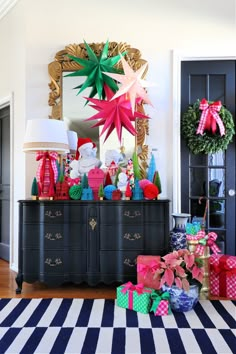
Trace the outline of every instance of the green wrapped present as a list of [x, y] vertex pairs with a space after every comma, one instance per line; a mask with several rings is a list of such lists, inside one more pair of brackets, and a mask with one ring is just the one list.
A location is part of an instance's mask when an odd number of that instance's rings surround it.
[[149, 313], [151, 306], [151, 295], [153, 291], [153, 289], [144, 287], [144, 286], [145, 285], [141, 284], [134, 285], [130, 282], [127, 283], [122, 285], [118, 287], [117, 288], [117, 306], [129, 309], [146, 314]]

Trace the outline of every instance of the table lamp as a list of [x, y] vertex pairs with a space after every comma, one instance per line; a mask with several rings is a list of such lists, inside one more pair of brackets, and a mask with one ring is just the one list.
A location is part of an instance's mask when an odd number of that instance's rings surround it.
[[38, 187], [38, 195], [40, 200], [45, 199], [53, 199], [55, 192], [55, 183], [57, 182], [58, 174], [57, 159], [59, 154], [65, 154], [69, 152], [69, 147], [68, 138], [65, 126], [64, 121], [52, 119], [35, 119], [31, 120], [28, 120], [27, 123], [23, 147], [23, 151], [27, 153], [36, 153], [36, 160], [40, 162], [37, 171], [36, 176]]

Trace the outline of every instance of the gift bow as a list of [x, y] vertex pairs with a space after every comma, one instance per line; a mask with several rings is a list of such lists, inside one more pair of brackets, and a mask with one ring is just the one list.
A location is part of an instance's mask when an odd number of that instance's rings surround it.
[[136, 291], [138, 295], [141, 295], [144, 291], [144, 285], [141, 283], [140, 283], [136, 285], [135, 285], [131, 282], [127, 282], [129, 283], [124, 284], [124, 286], [122, 290], [120, 291], [125, 294], [126, 294], [127, 291]]
[[39, 172], [38, 181], [41, 182], [43, 188], [44, 182], [45, 171], [46, 165], [46, 161], [48, 158], [49, 162], [49, 169], [50, 177], [49, 175], [51, 190], [52, 188], [53, 183], [56, 183], [58, 172], [56, 162], [58, 155], [58, 153], [56, 152], [49, 152], [40, 151], [36, 152], [36, 161], [40, 161], [38, 169]]
[[144, 279], [149, 271], [154, 274], [155, 272], [158, 268], [158, 263], [155, 261], [153, 261], [149, 264], [151, 265], [147, 265], [140, 263], [138, 263], [137, 268], [137, 272], [143, 275]]
[[[170, 301], [170, 296], [169, 292], [165, 292], [161, 294], [160, 294], [155, 291], [151, 295], [152, 301], [153, 299], [152, 305], [150, 311], [151, 313], [153, 310], [154, 314], [158, 308], [159, 305], [162, 300]], [[168, 308], [168, 314], [172, 313], [171, 312], [171, 310], [169, 306]]]
[[67, 182], [70, 187], [74, 185], [78, 185], [80, 182], [80, 178], [78, 177], [79, 178], [74, 178], [74, 179], [70, 177], [67, 177]]
[[231, 275], [236, 274], [236, 268], [227, 264], [228, 256], [224, 255], [220, 257], [219, 262], [220, 263], [214, 264], [215, 263], [210, 263], [210, 269], [217, 273], [227, 272], [227, 275]]
[[217, 238], [217, 234], [215, 232], [211, 232], [207, 235], [206, 236], [205, 231], [201, 231], [203, 230], [199, 231], [197, 235], [196, 235], [198, 240], [198, 244], [196, 248], [195, 253], [200, 255], [201, 257], [204, 253], [204, 251], [206, 246], [210, 247], [210, 248], [214, 254], [220, 253], [221, 251], [215, 242]]
[[218, 124], [221, 136], [225, 134], [225, 128], [223, 123], [218, 113], [220, 110], [222, 106], [221, 101], [216, 101], [211, 104], [210, 105], [206, 99], [202, 99], [200, 103], [199, 109], [203, 111], [202, 112], [196, 134], [200, 134], [203, 135], [205, 129], [206, 130], [212, 130], [213, 134], [215, 134], [217, 128], [217, 124]]

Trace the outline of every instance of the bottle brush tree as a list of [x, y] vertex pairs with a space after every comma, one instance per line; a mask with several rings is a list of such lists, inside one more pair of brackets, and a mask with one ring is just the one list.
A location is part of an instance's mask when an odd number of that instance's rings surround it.
[[88, 180], [88, 178], [85, 172], [82, 179], [82, 188], [85, 189], [89, 187]]
[[134, 152], [132, 156], [133, 167], [134, 177], [134, 178], [140, 180], [141, 178], [139, 164], [138, 157], [136, 152]]
[[38, 186], [36, 177], [34, 177], [31, 188], [31, 195], [34, 196], [38, 196]]
[[156, 170], [156, 166], [155, 159], [153, 154], [151, 154], [151, 157], [148, 169], [147, 175], [147, 179], [152, 182], [154, 179], [155, 172]]
[[157, 170], [154, 175], [153, 183], [156, 185], [159, 191], [159, 195], [162, 191], [161, 182], [159, 173]]
[[102, 182], [99, 187], [98, 194], [99, 197], [102, 198], [104, 197], [104, 190]]

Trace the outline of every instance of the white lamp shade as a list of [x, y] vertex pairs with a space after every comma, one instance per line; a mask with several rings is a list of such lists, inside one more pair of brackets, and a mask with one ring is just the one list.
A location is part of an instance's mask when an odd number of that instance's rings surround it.
[[68, 138], [64, 122], [60, 120], [50, 119], [35, 119], [31, 120], [28, 120], [24, 139], [23, 150], [25, 152], [48, 151], [54, 151], [63, 154], [69, 152], [69, 145]]
[[77, 149], [77, 143], [78, 139], [77, 134], [75, 131], [68, 131], [70, 130], [67, 131], [69, 146], [70, 152], [71, 154], [75, 154]]

